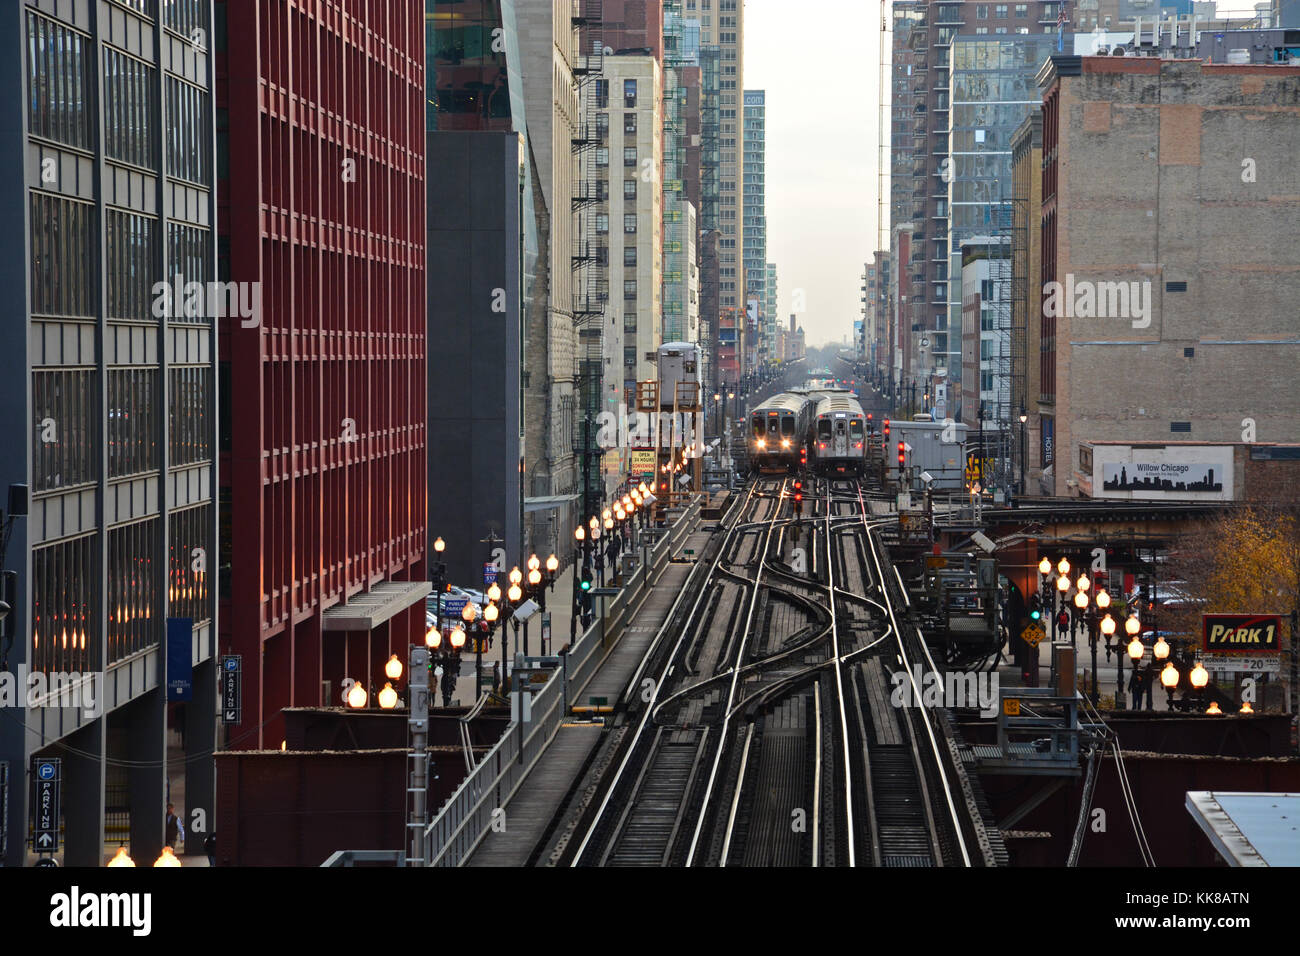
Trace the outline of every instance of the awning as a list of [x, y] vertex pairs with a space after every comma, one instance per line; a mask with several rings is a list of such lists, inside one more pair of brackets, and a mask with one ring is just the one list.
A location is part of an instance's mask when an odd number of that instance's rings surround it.
[[1188, 791], [1186, 795], [1186, 808], [1226, 862], [1233, 866], [1300, 866], [1300, 793]]
[[554, 509], [574, 501], [579, 497], [577, 493], [540, 497], [531, 497], [525, 498], [525, 511], [530, 512]]
[[432, 591], [431, 581], [385, 581], [377, 584], [368, 591], [353, 596], [345, 603], [338, 604], [325, 611], [322, 617], [322, 631], [367, 631], [373, 629], [400, 612], [424, 600]]

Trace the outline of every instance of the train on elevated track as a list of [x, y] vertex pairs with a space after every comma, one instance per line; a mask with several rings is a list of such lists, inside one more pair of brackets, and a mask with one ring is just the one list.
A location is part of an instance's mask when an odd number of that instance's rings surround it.
[[763, 473], [780, 472], [795, 473], [804, 457], [816, 474], [863, 475], [866, 468], [869, 420], [852, 390], [816, 383], [773, 396], [750, 412], [749, 458], [752, 471]]

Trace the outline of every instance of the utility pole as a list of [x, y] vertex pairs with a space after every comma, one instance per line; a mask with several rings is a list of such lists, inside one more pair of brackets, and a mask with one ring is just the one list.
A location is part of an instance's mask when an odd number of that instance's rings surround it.
[[429, 674], [429, 650], [421, 645], [411, 645], [408, 658], [409, 692], [409, 712], [408, 723], [411, 753], [410, 795], [409, 842], [407, 867], [424, 866], [424, 832], [427, 821]]

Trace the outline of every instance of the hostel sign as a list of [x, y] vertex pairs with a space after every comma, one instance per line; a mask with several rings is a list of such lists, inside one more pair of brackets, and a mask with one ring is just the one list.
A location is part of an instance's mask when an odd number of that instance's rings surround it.
[[1264, 654], [1279, 655], [1280, 649], [1281, 615], [1255, 614], [1204, 614], [1203, 619], [1203, 651], [1210, 654]]

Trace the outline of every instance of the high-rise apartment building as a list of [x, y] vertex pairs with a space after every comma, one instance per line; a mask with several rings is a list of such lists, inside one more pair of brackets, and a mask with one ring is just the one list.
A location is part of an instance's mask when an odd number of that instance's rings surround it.
[[[985, 37], [1025, 41], [1029, 35], [1057, 34], [1057, 2], [975, 3], [968, 0], [924, 0], [906, 8], [896, 6], [892, 87], [895, 103], [911, 107], [911, 134], [900, 131], [906, 109], [894, 108], [891, 166], [896, 172], [911, 167], [911, 214], [902, 212], [904, 195], [891, 189], [891, 216], [891, 226], [911, 220], [909, 261], [899, 267], [908, 287], [897, 291], [907, 299], [908, 317], [899, 323], [900, 341], [895, 343], [896, 375], [910, 385], [957, 383], [961, 375], [960, 304], [960, 250], [950, 245], [949, 220], [951, 210], [950, 183], [959, 176], [980, 180], [979, 163], [987, 161], [967, 145], [980, 135], [974, 122], [957, 126], [952, 81], [953, 45], [958, 35], [975, 39]], [[962, 93], [962, 104], [977, 112], [983, 101], [977, 93]], [[1000, 124], [1007, 99], [996, 113], [985, 113], [984, 122]], [[1029, 104], [1016, 104], [1022, 117]]]
[[744, 271], [745, 299], [757, 301], [757, 335], [750, 366], [760, 366], [768, 362], [772, 343], [766, 311], [767, 248], [765, 202], [765, 90], [745, 90], [743, 94], [743, 153], [742, 260]]
[[1300, 298], [1300, 250], [1286, 240], [1300, 211], [1300, 67], [1220, 64], [1144, 57], [1053, 56], [1037, 77], [1043, 93], [1041, 250], [1042, 262], [1042, 334], [1040, 338], [1042, 427], [1038, 454], [1048, 488], [1055, 494], [1095, 494], [1103, 462], [1092, 457], [1091, 442], [1177, 444], [1192, 466], [1210, 460], [1205, 444], [1300, 441], [1300, 416], [1295, 370], [1300, 357], [1295, 304]]
[[[5, 520], [0, 557], [10, 610], [0, 627], [0, 679], [22, 699], [7, 701], [0, 725], [0, 762], [7, 768], [5, 866], [23, 866], [28, 854], [35, 761], [61, 758], [61, 854], [64, 865], [100, 866], [121, 841], [138, 860], [160, 854], [168, 789], [185, 795], [180, 807], [213, 813], [216, 686], [216, 337], [220, 315], [253, 326], [269, 304], [253, 290], [217, 288], [216, 175], [228, 156], [214, 149], [213, 66], [211, 4], [194, 1], [163, 4], [5, 4], [0, 19], [4, 48], [0, 207], [4, 212], [4, 328], [1, 351], [0, 498]], [[190, 758], [168, 762], [168, 736], [183, 730]], [[201, 833], [186, 844], [198, 853]]]
[[608, 212], [597, 214], [596, 236], [605, 240], [611, 291], [610, 310], [619, 317], [623, 335], [623, 374], [626, 402], [634, 403], [636, 382], [658, 377], [654, 352], [662, 342], [663, 295], [663, 195], [660, 185], [662, 150], [661, 70], [658, 59], [641, 53], [626, 53], [604, 58], [604, 76], [608, 86], [608, 147], [598, 148], [597, 164], [604, 172], [604, 205]]
[[224, 388], [221, 415], [222, 574], [221, 647], [243, 658], [242, 711], [231, 725], [230, 748], [277, 748], [283, 738], [283, 708], [339, 703], [345, 678], [380, 690], [385, 661], [423, 639], [429, 579], [426, 558], [427, 492], [425, 146], [425, 31], [419, 7], [396, 3], [375, 5], [364, 23], [340, 19], [326, 8], [237, 2], [216, 3], [217, 36], [232, 40], [217, 50], [220, 277], [260, 290], [260, 321], [223, 320], [219, 350]]

